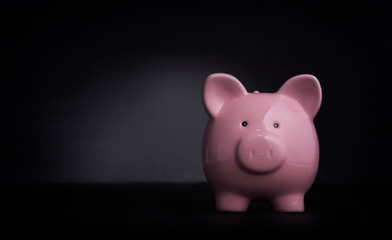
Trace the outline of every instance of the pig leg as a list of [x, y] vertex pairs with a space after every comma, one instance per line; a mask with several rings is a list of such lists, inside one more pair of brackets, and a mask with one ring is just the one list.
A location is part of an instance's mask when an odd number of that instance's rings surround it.
[[302, 193], [292, 193], [290, 194], [283, 195], [275, 197], [271, 200], [271, 204], [274, 210], [274, 211], [281, 212], [304, 212], [304, 194]]
[[247, 210], [250, 200], [250, 199], [242, 195], [236, 193], [228, 192], [220, 192], [215, 194], [216, 196], [216, 209], [219, 211], [243, 212]]

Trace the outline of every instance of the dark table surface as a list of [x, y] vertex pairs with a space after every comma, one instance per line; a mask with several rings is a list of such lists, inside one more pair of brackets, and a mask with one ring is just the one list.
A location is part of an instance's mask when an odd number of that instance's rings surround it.
[[367, 232], [372, 234], [389, 232], [392, 227], [392, 201], [390, 185], [314, 185], [305, 196], [306, 211], [302, 213], [275, 213], [267, 202], [261, 201], [253, 201], [246, 213], [239, 213], [217, 212], [214, 208], [214, 195], [209, 185], [205, 183], [185, 184], [172, 184], [134, 183], [132, 184], [74, 184], [8, 185], [2, 186], [1, 209], [2, 229], [41, 226], [73, 229], [73, 227], [96, 226], [115, 228], [119, 227], [131, 230], [144, 230], [182, 231], [180, 230], [199, 231], [211, 230], [226, 232], [238, 231], [247, 232], [290, 233], [325, 234], [356, 233]]

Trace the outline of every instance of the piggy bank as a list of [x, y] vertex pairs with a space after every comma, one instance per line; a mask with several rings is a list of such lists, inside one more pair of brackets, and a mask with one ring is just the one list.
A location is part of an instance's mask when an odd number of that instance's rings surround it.
[[277, 92], [273, 93], [247, 92], [241, 82], [231, 75], [219, 73], [209, 75], [204, 85], [203, 94], [203, 100], [204, 106], [210, 118], [205, 129], [202, 153], [204, 174], [215, 192], [215, 205], [217, 210], [242, 212], [246, 211], [251, 200], [256, 199], [263, 199], [269, 201], [274, 211], [285, 212], [304, 212], [304, 196], [313, 183], [318, 170], [319, 152], [318, 139], [313, 120], [320, 107], [322, 95], [320, 84], [314, 76], [305, 74], [292, 77], [283, 84]]

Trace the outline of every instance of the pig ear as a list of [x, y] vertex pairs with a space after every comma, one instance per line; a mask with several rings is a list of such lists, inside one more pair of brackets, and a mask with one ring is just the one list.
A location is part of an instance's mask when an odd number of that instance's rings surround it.
[[203, 102], [206, 110], [213, 119], [218, 113], [225, 102], [240, 96], [243, 96], [247, 94], [247, 91], [238, 79], [231, 75], [222, 73], [216, 73], [208, 76], [205, 82], [203, 92]]
[[279, 94], [287, 96], [292, 98], [299, 102], [310, 117], [313, 119], [317, 113], [319, 109], [321, 104], [322, 94], [321, 87], [317, 78], [312, 75], [304, 74], [298, 75], [293, 77], [286, 81], [278, 91]]

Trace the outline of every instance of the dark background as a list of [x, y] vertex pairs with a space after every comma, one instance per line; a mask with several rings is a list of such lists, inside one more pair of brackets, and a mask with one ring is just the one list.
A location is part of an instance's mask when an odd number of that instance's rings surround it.
[[392, 182], [392, 166], [389, 154], [391, 133], [390, 90], [391, 16], [386, 7], [373, 2], [292, 2], [259, 3], [255, 5], [223, 4], [195, 5], [120, 4], [114, 3], [72, 4], [57, 2], [48, 4], [13, 3], [0, 7], [2, 40], [1, 46], [3, 138], [0, 179], [4, 183], [92, 183], [145, 182], [205, 182], [201, 162], [201, 140], [207, 116], [203, 109], [201, 96], [204, 80], [210, 73], [223, 72], [236, 76], [249, 91], [274, 92], [289, 78], [297, 74], [307, 73], [315, 75], [320, 81], [323, 91], [323, 103], [315, 121], [320, 143], [320, 166], [316, 184], [383, 184]]

